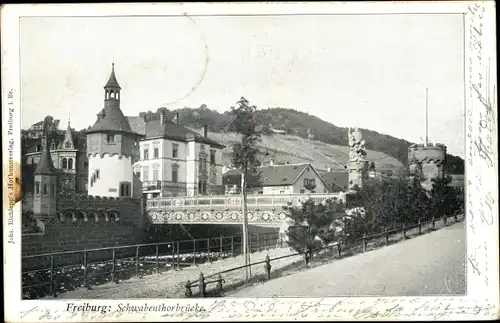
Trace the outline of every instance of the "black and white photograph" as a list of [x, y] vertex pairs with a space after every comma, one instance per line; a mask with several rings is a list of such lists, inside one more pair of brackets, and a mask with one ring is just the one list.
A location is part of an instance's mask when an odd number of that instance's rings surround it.
[[10, 301], [18, 307], [6, 321], [181, 320], [433, 319], [498, 318], [498, 220], [496, 63], [493, 2], [427, 3], [414, 4], [390, 3], [326, 3], [327, 14], [318, 9], [321, 4], [176, 4], [40, 5], [40, 9], [10, 6], [2, 8], [2, 70], [9, 75], [2, 80], [4, 138], [4, 246], [15, 292]]

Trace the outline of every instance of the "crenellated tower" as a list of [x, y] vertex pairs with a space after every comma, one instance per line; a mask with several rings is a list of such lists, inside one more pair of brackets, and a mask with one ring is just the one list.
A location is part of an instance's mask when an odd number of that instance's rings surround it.
[[87, 130], [87, 154], [89, 161], [88, 195], [112, 197], [140, 197], [142, 191], [134, 184], [135, 178], [132, 166], [136, 160], [137, 156], [138, 143], [140, 135], [132, 131], [128, 121], [121, 110], [120, 105], [121, 88], [115, 75], [114, 63], [113, 62], [111, 74], [108, 81], [104, 87], [104, 107], [97, 115], [97, 119], [93, 126]]
[[428, 129], [428, 89], [426, 89], [426, 103], [425, 140], [423, 144], [414, 144], [409, 147], [408, 152], [408, 158], [409, 172], [411, 177], [416, 176], [420, 176], [422, 179], [422, 186], [426, 189], [430, 190], [432, 187], [432, 178], [444, 178], [446, 171], [446, 162], [447, 148], [444, 144], [436, 143], [434, 144], [429, 142]]

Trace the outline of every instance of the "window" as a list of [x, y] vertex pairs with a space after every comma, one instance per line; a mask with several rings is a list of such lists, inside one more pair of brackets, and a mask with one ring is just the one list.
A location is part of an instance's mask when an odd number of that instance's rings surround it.
[[173, 144], [172, 149], [172, 158], [178, 158], [178, 144]]
[[51, 186], [51, 196], [55, 196], [55, 186], [53, 183]]
[[84, 162], [84, 168], [87, 169], [88, 169], [88, 162]]
[[141, 180], [145, 181], [149, 181], [149, 166], [148, 168], [147, 166], [143, 168], [143, 179]]
[[315, 179], [304, 179], [304, 187], [307, 188], [308, 186], [313, 187], [311, 186], [315, 186]]
[[122, 197], [129, 197], [131, 194], [130, 186], [130, 182], [120, 182], [120, 189], [119, 196]]
[[155, 164], [154, 166], [153, 164], [153, 181], [158, 181], [159, 179], [159, 165]]
[[215, 165], [216, 163], [216, 151], [214, 150], [210, 150], [210, 165]]
[[141, 172], [139, 171], [137, 171], [136, 174], [139, 179], [141, 178]]
[[40, 194], [40, 184], [41, 183], [37, 182], [35, 184], [35, 194], [38, 194], [36, 195]]
[[96, 171], [95, 169], [95, 175], [96, 179], [99, 179], [100, 172], [98, 168]]
[[107, 134], [107, 142], [108, 144], [112, 144], [115, 143], [115, 139], [114, 134]]
[[70, 158], [68, 160], [68, 169], [73, 169], [73, 160], [74, 159]]
[[68, 163], [67, 158], [63, 158], [62, 161], [62, 167], [63, 169], [67, 169], [68, 167]]
[[149, 154], [148, 149], [144, 149], [143, 154], [143, 159], [145, 160], [149, 159]]
[[154, 148], [154, 158], [159, 158], [159, 148]]
[[306, 192], [305, 191], [304, 189], [300, 189], [300, 193], [302, 194]]
[[176, 167], [172, 167], [172, 182], [178, 182], [178, 168]]
[[46, 195], [47, 195], [47, 184], [44, 184], [43, 187], [43, 194]]

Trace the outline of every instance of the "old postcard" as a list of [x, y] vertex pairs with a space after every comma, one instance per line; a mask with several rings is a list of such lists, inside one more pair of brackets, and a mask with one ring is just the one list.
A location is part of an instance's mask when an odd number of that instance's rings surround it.
[[448, 2], [292, 3], [5, 5], [1, 11], [3, 160], [4, 283], [5, 321], [10, 322], [305, 320], [443, 320], [495, 319], [499, 317], [497, 94], [494, 2]]

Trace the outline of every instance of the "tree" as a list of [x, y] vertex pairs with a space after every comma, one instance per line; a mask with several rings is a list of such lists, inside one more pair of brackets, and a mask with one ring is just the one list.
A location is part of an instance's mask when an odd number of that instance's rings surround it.
[[431, 210], [433, 215], [438, 217], [443, 215], [452, 213], [457, 204], [457, 196], [455, 190], [449, 185], [451, 182], [451, 177], [448, 176], [444, 177], [431, 178], [432, 186], [430, 193], [430, 204]]
[[253, 174], [257, 173], [256, 168], [261, 165], [257, 157], [259, 152], [255, 145], [261, 140], [261, 134], [260, 130], [261, 126], [256, 115], [257, 108], [250, 105], [248, 100], [243, 97], [237, 103], [237, 107], [231, 107], [231, 112], [233, 117], [232, 121], [228, 127], [228, 130], [238, 133], [241, 137], [241, 141], [232, 146], [232, 163], [233, 167], [238, 168], [241, 172], [242, 213], [244, 218], [243, 225], [243, 251], [245, 262], [246, 279], [248, 280], [250, 273], [250, 256], [248, 240], [247, 196], [247, 182], [249, 173]]
[[309, 199], [298, 206], [291, 206], [285, 207], [289, 212], [289, 216], [293, 223], [287, 230], [288, 242], [293, 249], [298, 252], [305, 253], [307, 258], [311, 259], [314, 251], [336, 240], [339, 236], [339, 228], [341, 228], [345, 215], [343, 202], [328, 199], [320, 204], [315, 204], [314, 200]]

